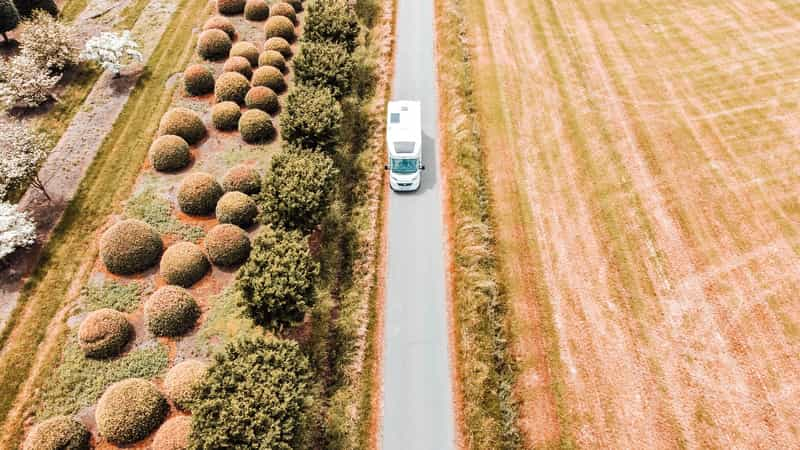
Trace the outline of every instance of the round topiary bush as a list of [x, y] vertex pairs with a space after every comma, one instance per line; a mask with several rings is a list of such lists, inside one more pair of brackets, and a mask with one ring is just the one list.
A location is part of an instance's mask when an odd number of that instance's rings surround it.
[[181, 137], [190, 145], [195, 144], [201, 140], [206, 134], [206, 129], [199, 115], [193, 111], [186, 108], [178, 107], [170, 110], [161, 118], [158, 135], [176, 135]]
[[166, 400], [153, 384], [143, 379], [131, 378], [113, 384], [102, 395], [95, 410], [95, 418], [100, 436], [115, 444], [129, 444], [143, 439], [159, 426], [165, 419], [169, 410], [169, 406]]
[[199, 246], [190, 242], [181, 242], [171, 246], [165, 251], [161, 261], [160, 272], [162, 277], [170, 284], [188, 288], [203, 278], [210, 268], [209, 261], [203, 253]]
[[192, 64], [184, 71], [184, 86], [187, 93], [193, 96], [198, 96], [207, 94], [213, 91], [214, 87], [214, 80], [213, 73], [209, 67], [201, 64]]
[[250, 87], [250, 84], [245, 76], [237, 72], [225, 72], [217, 79], [214, 91], [217, 102], [231, 101], [239, 104], [244, 102], [244, 99]]
[[235, 266], [246, 261], [250, 253], [251, 247], [250, 240], [244, 231], [238, 226], [231, 224], [220, 224], [210, 230], [205, 240], [205, 244], [209, 257], [214, 265], [225, 267]]
[[256, 170], [246, 165], [237, 165], [229, 170], [224, 176], [222, 180], [222, 187], [227, 192], [238, 191], [248, 195], [253, 195], [258, 193], [261, 188], [261, 178]]
[[176, 416], [166, 421], [158, 430], [155, 435], [152, 446], [153, 450], [189, 450], [190, 446], [190, 437], [192, 425], [192, 421], [190, 416]]
[[252, 225], [255, 218], [258, 214], [258, 209], [254, 200], [246, 194], [236, 191], [232, 191], [224, 194], [217, 204], [216, 209], [216, 216], [219, 222], [237, 225], [243, 228], [247, 228]]
[[241, 115], [240, 106], [230, 100], [215, 104], [212, 108], [212, 122], [215, 128], [222, 131], [228, 131], [236, 129]]
[[132, 219], [119, 222], [108, 229], [103, 235], [100, 241], [100, 254], [104, 264], [111, 273], [122, 275], [134, 274], [145, 270], [155, 265], [163, 249], [163, 243], [158, 233], [149, 225], [142, 221]]
[[270, 16], [281, 16], [286, 17], [291, 20], [292, 23], [297, 23], [296, 12], [293, 6], [285, 2], [279, 2], [273, 4], [270, 8]]
[[156, 336], [180, 336], [192, 328], [200, 314], [200, 310], [196, 302], [189, 292], [181, 287], [168, 285], [160, 288], [149, 297], [144, 306], [145, 323], [149, 331]]
[[195, 172], [184, 178], [180, 184], [177, 196], [179, 207], [184, 213], [192, 215], [209, 215], [214, 211], [217, 202], [223, 194], [222, 188], [216, 180], [209, 174], [201, 172]]
[[171, 399], [177, 408], [183, 410], [190, 410], [192, 404], [198, 399], [197, 396], [198, 389], [206, 375], [208, 368], [208, 364], [202, 360], [191, 359], [182, 362], [176, 365], [167, 372], [164, 381], [164, 391], [168, 398]]
[[286, 3], [289, 3], [294, 8], [297, 13], [301, 12], [303, 9], [302, 0], [286, 0]]
[[256, 143], [270, 140], [275, 134], [275, 128], [269, 116], [266, 112], [257, 109], [253, 109], [245, 112], [239, 120], [238, 129], [244, 141], [248, 143]]
[[292, 51], [290, 43], [285, 39], [281, 37], [273, 37], [266, 40], [264, 47], [265, 50], [272, 50], [277, 51], [282, 54], [286, 58], [290, 58], [292, 55]]
[[233, 15], [242, 13], [244, 9], [245, 4], [245, 0], [217, 0], [217, 8], [220, 14], [229, 15]]
[[183, 138], [173, 135], [164, 135], [157, 138], [150, 147], [150, 154], [152, 163], [155, 170], [168, 172], [182, 169], [188, 165], [191, 161], [191, 155], [188, 143]]
[[236, 32], [235, 28], [233, 24], [228, 18], [222, 16], [213, 16], [207, 20], [203, 26], [202, 30], [218, 29], [225, 32], [229, 37], [230, 39], [234, 39]]
[[294, 24], [289, 18], [282, 16], [271, 16], [265, 23], [264, 29], [267, 39], [274, 37], [280, 37], [291, 43], [295, 38]]
[[274, 67], [282, 72], [286, 72], [286, 60], [283, 55], [279, 52], [275, 50], [266, 50], [260, 54], [258, 62], [258, 66], [270, 66]]
[[228, 54], [232, 44], [231, 39], [227, 33], [219, 29], [210, 29], [202, 32], [198, 38], [197, 49], [198, 54], [203, 58], [207, 60], [219, 60], [225, 58]]
[[255, 44], [248, 42], [238, 42], [231, 47], [230, 55], [231, 57], [236, 56], [240, 56], [246, 58], [250, 63], [252, 67], [256, 67], [258, 64], [259, 51]]
[[268, 113], [273, 114], [279, 110], [279, 104], [278, 97], [273, 90], [265, 86], [257, 86], [250, 89], [245, 98], [245, 105], [251, 109], [259, 109]]
[[113, 357], [119, 354], [133, 335], [133, 328], [123, 313], [109, 308], [104, 308], [89, 313], [79, 327], [78, 336], [79, 345], [87, 357], [100, 359]]
[[277, 93], [283, 92], [286, 88], [286, 83], [280, 70], [272, 66], [262, 66], [253, 71], [252, 86], [264, 86], [268, 87]]
[[241, 56], [233, 56], [226, 60], [223, 66], [223, 72], [234, 72], [238, 73], [242, 75], [248, 79], [252, 76], [252, 67], [249, 61], [245, 58]]
[[247, 0], [244, 10], [244, 15], [245, 19], [253, 21], [261, 21], [266, 20], [269, 16], [269, 6], [265, 0]]
[[22, 450], [88, 450], [90, 447], [91, 434], [84, 424], [70, 417], [64, 416], [55, 416], [36, 425], [29, 434], [22, 447]]

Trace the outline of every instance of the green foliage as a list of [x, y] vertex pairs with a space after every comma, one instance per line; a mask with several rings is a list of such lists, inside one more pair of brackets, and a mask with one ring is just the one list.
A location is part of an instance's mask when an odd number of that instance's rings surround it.
[[119, 354], [133, 335], [133, 327], [122, 312], [107, 308], [103, 308], [89, 313], [81, 324], [78, 333], [79, 345], [87, 357], [100, 359], [113, 357]]
[[274, 230], [266, 226], [255, 238], [249, 260], [238, 270], [236, 284], [241, 294], [242, 303], [248, 313], [257, 323], [274, 328], [279, 328], [301, 321], [305, 313], [314, 303], [314, 283], [319, 273], [319, 263], [313, 259], [308, 245], [307, 238], [297, 231]]
[[269, 6], [265, 0], [247, 0], [244, 10], [244, 16], [246, 20], [257, 21], [261, 21], [266, 20], [269, 16]]
[[217, 7], [220, 14], [229, 15], [233, 15], [242, 13], [244, 9], [245, 4], [245, 0], [217, 0]]
[[275, 16], [268, 18], [263, 28], [267, 39], [274, 37], [280, 37], [289, 42], [294, 41], [295, 37], [294, 23], [289, 18], [282, 16]]
[[230, 101], [239, 104], [243, 103], [246, 95], [250, 88], [250, 84], [245, 76], [237, 72], [225, 72], [217, 78], [214, 91], [217, 102], [221, 102]]
[[245, 98], [245, 105], [251, 109], [258, 109], [270, 114], [276, 113], [280, 107], [278, 97], [273, 90], [265, 86], [257, 86], [250, 89]]
[[259, 199], [264, 221], [288, 229], [297, 229], [306, 233], [312, 231], [322, 220], [330, 204], [338, 172], [331, 158], [321, 153], [301, 151], [283, 151], [272, 158], [270, 170], [265, 177]]
[[185, 177], [182, 181], [178, 189], [177, 199], [181, 211], [187, 214], [200, 216], [209, 215], [214, 211], [217, 202], [223, 194], [222, 188], [212, 175], [202, 172], [194, 172]]
[[258, 66], [270, 66], [274, 67], [280, 71], [285, 72], [287, 67], [286, 62], [284, 55], [280, 52], [276, 50], [266, 50], [260, 54], [258, 62]]
[[190, 410], [192, 405], [198, 400], [199, 389], [207, 373], [208, 365], [206, 362], [194, 359], [190, 359], [177, 364], [171, 369], [167, 373], [164, 380], [164, 390], [169, 399], [181, 410]]
[[178, 286], [167, 285], [160, 288], [149, 297], [144, 306], [145, 323], [149, 331], [156, 336], [178, 336], [184, 334], [193, 327], [200, 314], [200, 310], [196, 302], [189, 292]]
[[124, 210], [126, 216], [133, 219], [140, 219], [156, 229], [159, 233], [173, 235], [177, 236], [184, 240], [195, 242], [201, 239], [205, 234], [203, 228], [199, 226], [186, 224], [174, 217], [172, 205], [168, 200], [161, 196], [152, 188], [148, 188], [130, 199], [126, 202]]
[[187, 93], [193, 96], [205, 95], [213, 91], [215, 82], [214, 81], [213, 73], [210, 68], [202, 64], [191, 64], [184, 72], [184, 86]]
[[306, 413], [311, 401], [309, 389], [310, 378], [307, 358], [301, 352], [296, 341], [257, 338], [253, 339], [241, 339], [226, 346], [224, 351], [215, 355], [214, 361], [200, 390], [199, 400], [193, 410], [193, 418], [191, 440], [192, 448], [200, 450], [227, 448], [264, 448], [282, 450], [297, 448], [298, 438], [305, 424]]
[[165, 419], [169, 410], [169, 406], [165, 398], [152, 383], [143, 379], [132, 378], [118, 382], [109, 387], [102, 395], [95, 410], [95, 419], [97, 423], [99, 434], [110, 442], [118, 444], [129, 444], [143, 439], [158, 427]]
[[179, 170], [187, 166], [191, 161], [191, 155], [188, 143], [184, 139], [179, 136], [171, 135], [164, 135], [157, 138], [151, 146], [150, 151], [151, 161], [155, 170], [167, 172]]
[[348, 95], [352, 92], [354, 78], [356, 71], [356, 62], [354, 58], [343, 46], [333, 43], [314, 43], [310, 42], [302, 45], [299, 53], [294, 61], [295, 74], [297, 82], [305, 85], [330, 89], [334, 97], [338, 99]]
[[252, 86], [264, 86], [269, 88], [278, 93], [282, 92], [286, 89], [287, 85], [281, 71], [273, 66], [261, 66], [254, 71], [252, 79]]
[[233, 224], [243, 228], [247, 228], [251, 226], [258, 214], [258, 210], [255, 201], [249, 196], [243, 193], [236, 191], [226, 193], [222, 196], [217, 204], [215, 214], [219, 222], [223, 224]]
[[20, 21], [20, 15], [14, 4], [11, 0], [0, 0], [0, 34], [2, 34], [7, 41], [6, 32], [10, 31], [16, 28]]
[[31, 430], [21, 450], [89, 450], [91, 435], [86, 426], [71, 417], [65, 416], [56, 416], [38, 424]]
[[224, 176], [222, 180], [222, 186], [225, 192], [238, 191], [250, 195], [258, 194], [261, 188], [261, 178], [256, 170], [251, 167], [244, 165], [237, 165], [230, 169]]
[[81, 293], [81, 303], [84, 310], [89, 312], [104, 308], [108, 308], [123, 312], [133, 312], [138, 306], [144, 289], [142, 283], [136, 281], [125, 284], [123, 284], [113, 280], [105, 281], [100, 284], [90, 284], [82, 288]]
[[209, 261], [198, 245], [187, 242], [180, 242], [171, 246], [165, 251], [160, 264], [160, 274], [166, 281], [169, 284], [180, 286], [186, 288], [191, 286], [203, 278], [210, 268]]
[[234, 44], [230, 51], [230, 57], [239, 56], [243, 57], [248, 60], [248, 61], [252, 67], [256, 67], [258, 64], [259, 51], [255, 44], [251, 42], [242, 41]]
[[156, 264], [163, 249], [163, 243], [155, 229], [146, 223], [139, 220], [130, 219], [116, 223], [103, 234], [100, 241], [100, 255], [107, 269], [114, 274], [125, 275], [137, 273], [145, 270]]
[[276, 2], [271, 5], [270, 10], [270, 16], [282, 16], [290, 19], [293, 23], [297, 23], [296, 11], [293, 6], [285, 2]]
[[309, 4], [304, 27], [303, 41], [322, 43], [333, 43], [340, 44], [346, 48], [348, 52], [352, 52], [357, 47], [360, 28], [355, 11], [343, 0], [315, 0]]
[[226, 60], [223, 66], [223, 72], [236, 72], [248, 79], [252, 76], [252, 67], [249, 61], [245, 58], [241, 56], [232, 56]]
[[286, 58], [290, 58], [292, 55], [292, 51], [290, 43], [285, 39], [281, 37], [273, 37], [266, 40], [264, 46], [264, 50], [273, 50], [277, 51], [282, 54]]
[[211, 28], [202, 32], [198, 38], [197, 45], [197, 53], [204, 59], [213, 61], [223, 59], [227, 57], [232, 45], [231, 38], [225, 31], [215, 28]]
[[195, 144], [201, 140], [206, 134], [206, 128], [198, 114], [195, 112], [186, 108], [178, 107], [170, 110], [163, 116], [159, 124], [158, 135], [176, 135], [181, 137], [190, 145]]
[[218, 29], [226, 33], [232, 41], [235, 38], [236, 32], [235, 28], [233, 24], [228, 18], [219, 15], [210, 17], [204, 24], [202, 30]]
[[256, 143], [268, 141], [275, 136], [275, 128], [269, 116], [266, 112], [256, 109], [252, 109], [245, 112], [240, 119], [238, 128], [243, 140], [248, 143]]
[[305, 86], [297, 86], [289, 93], [281, 119], [281, 130], [283, 139], [292, 146], [302, 149], [330, 152], [334, 152], [339, 139], [343, 114], [341, 107], [328, 89]]
[[26, 18], [31, 16], [34, 10], [41, 9], [55, 17], [60, 13], [54, 0], [13, 0], [16, 8], [21, 16]]
[[229, 224], [220, 224], [211, 229], [205, 242], [206, 250], [212, 263], [218, 266], [227, 267], [235, 266], [245, 261], [248, 257], [251, 250], [251, 244], [247, 235], [242, 229], [235, 225]]
[[228, 131], [236, 129], [241, 115], [241, 111], [239, 105], [232, 101], [224, 101], [218, 103], [213, 106], [211, 111], [212, 115], [212, 123], [215, 128], [222, 131]]
[[241, 296], [235, 286], [228, 286], [219, 294], [212, 297], [209, 302], [210, 306], [196, 335], [196, 348], [198, 356], [207, 356], [221, 349], [225, 344], [239, 338], [263, 336], [263, 328], [257, 326], [247, 314], [241, 304]]

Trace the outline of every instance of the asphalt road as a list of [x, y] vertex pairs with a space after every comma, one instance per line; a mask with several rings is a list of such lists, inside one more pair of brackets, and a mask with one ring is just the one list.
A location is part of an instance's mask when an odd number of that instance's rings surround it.
[[387, 276], [384, 336], [382, 446], [383, 450], [443, 450], [455, 448], [454, 420], [445, 298], [445, 264], [441, 182], [437, 149], [437, 94], [435, 80], [433, 0], [398, 0], [397, 30], [393, 98], [397, 100], [420, 100], [422, 105], [423, 158], [426, 168], [419, 191], [412, 193], [390, 193]]

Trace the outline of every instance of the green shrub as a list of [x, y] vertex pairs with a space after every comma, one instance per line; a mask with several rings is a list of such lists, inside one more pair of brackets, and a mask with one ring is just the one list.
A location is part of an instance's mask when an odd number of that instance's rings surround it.
[[64, 416], [55, 416], [38, 424], [32, 429], [24, 443], [21, 450], [89, 450], [90, 444], [91, 434], [84, 424], [70, 417]]
[[182, 169], [188, 165], [191, 161], [191, 154], [188, 143], [181, 137], [173, 135], [162, 135], [155, 140], [151, 146], [150, 151], [150, 155], [153, 166], [155, 170], [168, 172]]
[[233, 15], [242, 13], [244, 9], [245, 4], [245, 0], [217, 0], [217, 9], [220, 14], [229, 15]]
[[281, 37], [274, 37], [267, 39], [264, 45], [264, 50], [272, 50], [277, 51], [282, 54], [286, 58], [290, 58], [292, 55], [292, 51], [290, 43], [285, 39]]
[[245, 76], [237, 72], [225, 72], [217, 78], [214, 91], [217, 102], [231, 101], [240, 104], [244, 102], [244, 99], [250, 87], [250, 84]]
[[163, 243], [157, 232], [148, 224], [139, 220], [124, 220], [110, 227], [103, 235], [100, 241], [100, 255], [106, 268], [112, 273], [120, 275], [129, 275], [143, 271], [155, 265], [163, 249]]
[[356, 62], [351, 54], [341, 45], [328, 43], [306, 43], [301, 46], [301, 49], [294, 62], [295, 77], [298, 83], [309, 86], [329, 88], [334, 97], [338, 99], [351, 94], [356, 67]]
[[[309, 363], [295, 341], [259, 338], [243, 338], [227, 344], [223, 352], [216, 354], [205, 381], [202, 385], [197, 405], [193, 410], [193, 418], [191, 440], [193, 448], [200, 450], [227, 448], [249, 448], [286, 449], [299, 448], [299, 438], [305, 426], [307, 410], [311, 403]], [[264, 399], [268, 399], [268, 406], [264, 406]]]
[[280, 52], [276, 50], [266, 50], [260, 54], [258, 62], [258, 66], [270, 66], [274, 67], [280, 71], [285, 72], [287, 68], [286, 64], [286, 60]]
[[178, 107], [170, 110], [162, 117], [159, 127], [159, 135], [176, 135], [182, 137], [188, 144], [193, 145], [200, 141], [206, 134], [206, 128], [198, 114], [193, 111], [186, 108]]
[[209, 18], [204, 24], [202, 30], [218, 29], [226, 33], [232, 41], [235, 38], [236, 32], [235, 28], [233, 24], [228, 18], [221, 16], [216, 15]]
[[255, 322], [262, 325], [278, 328], [301, 321], [305, 313], [314, 303], [314, 282], [319, 273], [319, 264], [312, 257], [306, 237], [299, 232], [266, 227], [255, 237], [249, 259], [238, 271], [236, 285], [241, 294], [242, 305]]
[[18, 11], [20, 16], [25, 18], [30, 17], [35, 10], [40, 9], [48, 13], [54, 17], [58, 17], [59, 10], [54, 0], [14, 0], [14, 3]]
[[8, 39], [6, 33], [16, 28], [20, 22], [21, 18], [17, 9], [13, 2], [10, 0], [0, 0], [0, 32], [7, 43]]
[[285, 2], [278, 2], [271, 5], [270, 10], [270, 16], [282, 16], [290, 19], [293, 24], [297, 22], [296, 12], [293, 6]]
[[284, 39], [288, 42], [294, 41], [295, 35], [294, 24], [289, 18], [281, 16], [272, 16], [265, 22], [264, 29], [267, 39], [274, 37], [280, 37]]
[[341, 123], [343, 119], [343, 113], [339, 104], [327, 88], [319, 88], [304, 86], [297, 86], [289, 93], [280, 119], [282, 136], [285, 141], [297, 148], [329, 152], [334, 152], [339, 139]]
[[224, 176], [221, 183], [225, 192], [238, 191], [250, 195], [257, 194], [261, 188], [261, 178], [256, 170], [246, 165], [237, 165], [229, 170]]
[[235, 102], [229, 101], [225, 101], [215, 104], [212, 108], [212, 123], [216, 129], [223, 131], [228, 131], [236, 129], [241, 115], [240, 107]]
[[355, 11], [343, 0], [317, 0], [309, 4], [304, 25], [303, 39], [309, 42], [342, 44], [351, 53], [358, 45], [358, 37], [360, 29]]
[[191, 215], [209, 215], [214, 211], [217, 202], [223, 194], [222, 188], [216, 180], [209, 174], [201, 172], [195, 172], [185, 177], [182, 181], [177, 194], [178, 203], [181, 210], [185, 213]]
[[253, 224], [255, 218], [258, 214], [258, 210], [255, 201], [249, 196], [236, 190], [223, 195], [218, 202], [216, 208], [216, 216], [219, 222], [225, 224], [233, 224], [243, 228], [247, 228]]
[[245, 19], [253, 21], [261, 21], [266, 20], [269, 16], [269, 6], [265, 0], [247, 0], [244, 10], [244, 15]]
[[210, 68], [202, 64], [192, 64], [184, 71], [184, 86], [187, 93], [193, 96], [198, 96], [207, 94], [213, 91], [214, 87], [214, 80], [213, 73]]
[[191, 294], [182, 287], [168, 285], [160, 288], [149, 297], [144, 306], [145, 323], [149, 331], [156, 336], [178, 336], [184, 334], [192, 328], [200, 314], [200, 309]]
[[141, 440], [147, 436], [163, 422], [169, 410], [169, 406], [166, 400], [153, 384], [145, 380], [133, 378], [121, 381], [110, 386], [101, 397], [95, 410], [95, 418], [100, 436], [115, 444], [129, 444]]
[[164, 423], [158, 430], [155, 435], [152, 448], [155, 450], [189, 450], [190, 446], [189, 436], [191, 432], [192, 420], [190, 416], [175, 416]]
[[279, 93], [283, 92], [286, 88], [286, 83], [280, 70], [272, 66], [260, 66], [253, 73], [252, 82], [252, 86], [265, 86], [273, 90], [274, 92]]
[[203, 380], [206, 376], [209, 365], [206, 362], [194, 359], [182, 361], [167, 372], [164, 381], [164, 391], [168, 398], [172, 400], [176, 407], [181, 410], [190, 410], [192, 405], [198, 400], [198, 392]]
[[329, 207], [338, 172], [331, 158], [321, 153], [290, 151], [283, 151], [272, 158], [270, 171], [265, 176], [259, 201], [265, 221], [279, 227], [290, 229], [297, 229], [306, 233], [311, 231], [321, 222]]
[[241, 56], [232, 56], [227, 59], [223, 66], [223, 72], [234, 72], [238, 73], [242, 75], [248, 79], [252, 76], [252, 67], [249, 61], [245, 58]]
[[165, 279], [168, 284], [176, 285], [181, 287], [188, 288], [203, 278], [210, 268], [209, 261], [198, 245], [188, 242], [180, 242], [167, 248], [162, 258], [160, 266], [160, 274]]
[[[211, 229], [205, 242], [206, 249], [209, 257], [213, 264], [222, 267], [231, 267], [243, 263], [249, 255], [251, 248], [250, 240], [244, 231], [236, 225], [228, 224], [220, 224]], [[236, 194], [245, 195], [240, 193]]]
[[133, 334], [133, 328], [123, 313], [109, 308], [103, 308], [88, 314], [79, 327], [78, 336], [79, 344], [85, 355], [90, 358], [103, 359], [117, 356], [122, 350], [131, 338]]
[[286, 0], [286, 3], [288, 3], [294, 7], [296, 13], [302, 12], [303, 8], [302, 0]]
[[257, 143], [267, 141], [271, 139], [275, 136], [275, 129], [268, 114], [263, 111], [255, 109], [252, 109], [245, 112], [242, 116], [239, 121], [238, 129], [244, 141], [248, 143]]
[[280, 107], [278, 97], [273, 90], [265, 86], [256, 86], [249, 90], [245, 98], [245, 105], [251, 109], [258, 109], [270, 114], [276, 113]]
[[232, 44], [231, 39], [227, 33], [220, 29], [213, 28], [203, 31], [198, 38], [197, 49], [198, 54], [204, 59], [213, 61], [225, 58], [228, 54]]
[[243, 57], [249, 61], [252, 67], [256, 67], [258, 64], [259, 51], [255, 44], [248, 42], [238, 42], [231, 47], [230, 56], [239, 56]]
[[108, 280], [98, 283], [92, 282], [81, 288], [80, 298], [83, 309], [89, 312], [104, 308], [110, 308], [122, 312], [131, 312], [138, 308], [144, 287], [142, 282], [132, 282], [123, 284], [113, 280]]
[[156, 229], [159, 233], [177, 236], [184, 240], [197, 241], [205, 235], [203, 228], [197, 225], [181, 222], [173, 213], [173, 203], [152, 187], [148, 187], [125, 202], [124, 213], [126, 217], [142, 220]]

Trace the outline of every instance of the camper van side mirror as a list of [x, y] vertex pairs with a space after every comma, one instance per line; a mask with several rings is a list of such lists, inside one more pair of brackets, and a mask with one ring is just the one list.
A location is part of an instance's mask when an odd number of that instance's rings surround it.
[[420, 170], [424, 170], [426, 169], [425, 165], [420, 165]]
[[389, 170], [389, 165], [387, 164], [384, 165], [384, 170]]

